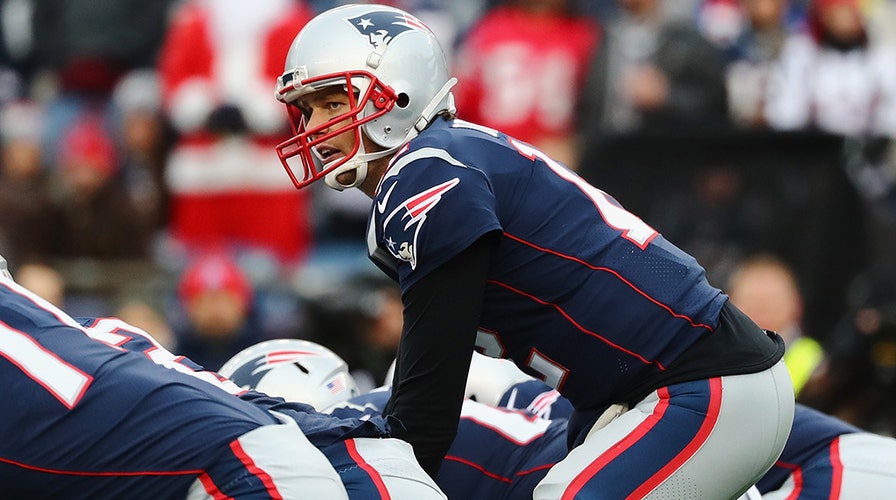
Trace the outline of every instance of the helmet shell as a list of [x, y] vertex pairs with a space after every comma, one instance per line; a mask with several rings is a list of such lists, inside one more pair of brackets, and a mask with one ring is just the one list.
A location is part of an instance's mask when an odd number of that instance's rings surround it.
[[[284, 74], [278, 81], [277, 98], [287, 103], [327, 85], [345, 85], [345, 74], [350, 72], [353, 89], [362, 97], [373, 82], [361, 74], [368, 73], [393, 90], [398, 97], [396, 104], [389, 112], [363, 125], [363, 130], [373, 142], [386, 148], [398, 147], [409, 140], [409, 135], [421, 118], [427, 122], [440, 111], [453, 107], [451, 93], [441, 92], [450, 79], [444, 52], [431, 30], [413, 16], [399, 9], [378, 5], [347, 5], [329, 10], [310, 20], [293, 41], [286, 58]], [[301, 85], [303, 80], [320, 78], [327, 75], [335, 75], [332, 80], [319, 81], [311, 85]], [[367, 102], [361, 117], [368, 116], [377, 111], [375, 103]], [[434, 106], [429, 105], [436, 97], [440, 101]]]
[[243, 350], [226, 362], [218, 372], [242, 388], [259, 391], [271, 396], [278, 396], [290, 401], [310, 404], [320, 411], [356, 396], [360, 393], [345, 361], [329, 349], [313, 342], [295, 339], [275, 339], [261, 342]]

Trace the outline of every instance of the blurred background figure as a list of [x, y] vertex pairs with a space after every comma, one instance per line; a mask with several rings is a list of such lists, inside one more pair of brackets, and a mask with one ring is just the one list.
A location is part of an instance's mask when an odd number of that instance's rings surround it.
[[619, 0], [621, 11], [619, 17], [605, 27], [604, 37], [590, 70], [589, 79], [584, 91], [585, 108], [580, 111], [586, 140], [589, 144], [607, 135], [637, 131], [668, 131], [708, 130], [728, 123], [723, 54], [701, 34], [693, 20], [693, 14], [683, 17], [678, 13], [679, 3], [660, 0]]
[[861, 135], [896, 137], [896, 52], [893, 45], [881, 43], [869, 35], [858, 0], [809, 0], [807, 15], [807, 32], [796, 34], [788, 38], [780, 54], [779, 62], [765, 106], [766, 119], [772, 128], [780, 130], [817, 129], [824, 132], [849, 136]]
[[890, 0], [862, 0], [860, 3], [865, 20], [869, 35], [877, 40], [881, 43], [890, 44], [896, 44], [896, 4]]
[[83, 2], [70, 2], [63, 0], [29, 0], [25, 2], [5, 2], [5, 5], [28, 3], [28, 10], [18, 29], [30, 28], [30, 36], [36, 67], [27, 95], [41, 99], [47, 106], [47, 120], [44, 138], [46, 155], [54, 155], [56, 142], [72, 121], [77, 120], [86, 108], [105, 115], [113, 91], [120, 78], [133, 69], [154, 67], [160, 44], [167, 27], [167, 20], [172, 8], [179, 0], [157, 0], [150, 2], [138, 0], [94, 0]]
[[498, 129], [520, 140], [534, 145], [574, 169], [579, 153], [576, 115], [588, 66], [599, 43], [599, 27], [595, 20], [580, 12], [576, 0], [511, 0], [497, 4], [476, 21], [462, 40], [453, 70], [460, 81], [454, 90], [460, 118]]
[[795, 274], [784, 261], [770, 254], [754, 256], [745, 260], [735, 269], [728, 282], [726, 291], [732, 302], [762, 328], [775, 331], [784, 339], [786, 347], [784, 358], [793, 383], [795, 395], [799, 398], [800, 391], [810, 380], [824, 360], [825, 352], [820, 343], [803, 332], [802, 320], [804, 309], [803, 300]]
[[829, 349], [829, 360], [819, 378], [820, 383], [804, 390], [802, 397], [805, 403], [871, 432], [889, 436], [896, 436], [896, 365], [896, 274], [890, 262], [890, 266], [870, 269], [856, 277], [848, 290], [849, 307], [841, 322], [836, 327]]
[[358, 306], [354, 318], [354, 325], [361, 338], [362, 346], [359, 350], [362, 355], [358, 366], [368, 373], [376, 386], [383, 384], [387, 372], [396, 355], [403, 325], [403, 304], [400, 290], [394, 282], [378, 277], [361, 275], [353, 281], [353, 286], [358, 286], [359, 296]]
[[0, 4], [0, 104], [29, 97], [32, 81], [39, 68], [39, 59], [35, 51], [34, 28], [32, 21], [34, 17], [34, 0], [2, 0]]
[[706, 0], [702, 6], [699, 20], [701, 29], [713, 43], [724, 51], [726, 62], [726, 82], [730, 115], [735, 124], [742, 127], [763, 129], [767, 127], [764, 112], [766, 95], [772, 82], [771, 72], [779, 57], [788, 37], [804, 28], [805, 14], [798, 1], [786, 0]]
[[66, 297], [66, 292], [64, 279], [61, 274], [52, 267], [44, 263], [32, 262], [17, 266], [14, 266], [16, 282], [39, 296], [53, 305], [60, 308], [65, 307]]
[[377, 269], [372, 272], [360, 272], [332, 285], [317, 295], [305, 297], [308, 302], [308, 338], [327, 346], [346, 361], [360, 390], [366, 392], [384, 383], [385, 376], [396, 355], [403, 325], [403, 306], [400, 289], [396, 283], [381, 275]]
[[153, 332], [153, 338], [167, 349], [174, 349], [177, 344], [175, 335], [170, 324], [164, 314], [163, 308], [157, 299], [137, 296], [126, 296], [120, 300], [120, 303], [116, 304], [112, 315], [129, 324], [148, 332]]
[[141, 213], [141, 217], [147, 220], [155, 233], [160, 233], [168, 227], [169, 195], [164, 177], [165, 162], [170, 149], [173, 134], [169, 124], [163, 115], [161, 107], [161, 88], [157, 72], [152, 69], [138, 69], [125, 74], [117, 83], [112, 93], [110, 102], [113, 133], [120, 151], [124, 184]]
[[112, 260], [133, 259], [149, 259], [151, 229], [122, 183], [120, 157], [100, 115], [87, 111], [64, 131], [58, 146], [58, 184], [53, 201], [57, 218], [54, 230], [55, 242], [52, 255], [57, 258], [82, 258]]
[[231, 257], [221, 251], [197, 256], [185, 269], [178, 284], [179, 311], [184, 316], [173, 318], [172, 323], [176, 339], [177, 352], [191, 359], [210, 370], [217, 370], [235, 353], [264, 339], [262, 327], [253, 304], [255, 298], [253, 287], [245, 273]]
[[311, 16], [310, 10], [299, 0], [264, 0], [249, 2], [237, 0], [189, 0], [179, 5], [166, 32], [158, 63], [162, 85], [163, 109], [177, 135], [166, 164], [166, 183], [171, 193], [170, 232], [175, 247], [183, 246], [187, 254], [209, 248], [222, 247], [264, 254], [277, 265], [292, 266], [302, 259], [311, 246], [311, 215], [306, 194], [296, 190], [288, 181], [273, 147], [286, 138], [288, 130], [287, 113], [272, 96], [273, 83], [283, 72], [282, 62], [294, 36]]
[[43, 110], [38, 102], [21, 100], [4, 104], [0, 112], [0, 252], [9, 259], [11, 268], [30, 262], [46, 261], [50, 252], [53, 238], [52, 209], [50, 198], [50, 177], [42, 155]]

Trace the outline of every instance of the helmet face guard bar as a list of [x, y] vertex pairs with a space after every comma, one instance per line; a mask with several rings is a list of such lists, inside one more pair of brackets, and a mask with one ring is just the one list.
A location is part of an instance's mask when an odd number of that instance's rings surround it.
[[[361, 127], [390, 111], [395, 105], [398, 97], [392, 88], [384, 84], [374, 75], [365, 71], [352, 71], [341, 73], [333, 73], [305, 79], [280, 89], [279, 94], [283, 95], [302, 87], [310, 87], [313, 91], [336, 85], [342, 85], [347, 91], [350, 110], [345, 113], [311, 129], [306, 129], [304, 116], [293, 103], [286, 103], [290, 123], [295, 136], [277, 145], [276, 150], [283, 165], [296, 188], [301, 189], [324, 177], [329, 173], [351, 160], [359, 150], [362, 144]], [[353, 131], [355, 135], [354, 147], [350, 153], [334, 162], [323, 164], [313, 149], [318, 145], [348, 131]], [[356, 99], [352, 79], [358, 77], [365, 78], [370, 82], [364, 94]], [[367, 116], [361, 116], [368, 102], [373, 103], [375, 111]], [[347, 124], [334, 127], [345, 120], [352, 120]], [[302, 165], [294, 165], [296, 157]]]

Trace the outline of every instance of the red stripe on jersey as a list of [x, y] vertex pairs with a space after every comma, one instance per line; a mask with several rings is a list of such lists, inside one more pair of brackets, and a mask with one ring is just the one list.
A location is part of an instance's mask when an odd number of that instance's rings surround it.
[[510, 484], [513, 480], [499, 475], [486, 470], [485, 468], [480, 465], [465, 459], [456, 456], [446, 455], [444, 460], [449, 460], [463, 464], [475, 469], [484, 475], [492, 479], [502, 482]]
[[794, 484], [790, 494], [789, 494], [785, 500], [795, 500], [799, 498], [802, 489], [803, 483], [801, 468], [799, 465], [789, 463], [778, 460], [775, 464], [776, 467], [786, 468], [792, 470], [791, 474]]
[[604, 467], [630, 448], [651, 431], [662, 418], [669, 406], [669, 393], [667, 388], [662, 388], [657, 391], [660, 399], [654, 408], [652, 415], [648, 417], [630, 433], [600, 456], [580, 473], [573, 480], [563, 494], [560, 500], [573, 500], [583, 487]]
[[830, 459], [832, 467], [832, 472], [831, 489], [829, 499], [834, 500], [839, 499], [842, 485], [843, 467], [842, 461], [840, 456], [839, 445], [840, 437], [835, 438], [830, 445]]
[[237, 439], [231, 443], [230, 447], [234, 454], [245, 466], [249, 472], [258, 477], [270, 495], [273, 500], [282, 500], [282, 497], [278, 491], [270, 475], [255, 464], [251, 457], [244, 451]]
[[692, 440], [676, 456], [631, 494], [629, 498], [642, 498], [664, 481], [696, 453], [699, 448], [706, 442], [719, 417], [722, 398], [722, 388], [721, 377], [709, 379], [710, 389], [710, 399], [706, 417]]
[[489, 279], [488, 283], [503, 287], [516, 293], [530, 298], [540, 304], [550, 306], [557, 310], [562, 316], [580, 331], [599, 339], [606, 344], [612, 347], [636, 358], [646, 364], [655, 364], [661, 371], [666, 369], [658, 360], [649, 360], [637, 353], [621, 346], [613, 342], [599, 334], [589, 330], [577, 322], [564, 310], [559, 305], [545, 301], [533, 295], [526, 293], [507, 284]]
[[203, 486], [206, 492], [215, 500], [234, 500], [230, 497], [229, 497], [222, 492], [207, 473], [203, 472], [198, 478]]
[[801, 468], [797, 467], [793, 472], [792, 477], [794, 481], [794, 485], [793, 489], [791, 493], [786, 500], [797, 500], [800, 496], [802, 491], [803, 485], [803, 478]]
[[607, 272], [613, 275], [648, 300], [668, 311], [674, 317], [687, 320], [691, 326], [695, 327], [704, 328], [711, 332], [714, 330], [710, 325], [695, 322], [692, 318], [675, 312], [668, 306], [662, 303], [650, 296], [612, 269], [600, 266], [595, 266], [578, 258], [560, 253], [537, 245], [504, 232], [504, 236], [522, 244], [543, 252], [551, 254], [561, 258], [576, 262], [593, 270]]
[[557, 463], [547, 463], [540, 466], [535, 467], [527, 470], [520, 471], [515, 474], [517, 476], [522, 476], [541, 471], [541, 470], [548, 469], [552, 468]]
[[376, 469], [371, 466], [360, 454], [357, 449], [354, 439], [347, 439], [345, 443], [347, 451], [352, 459], [357, 463], [360, 468], [367, 472], [375, 486], [380, 496], [381, 500], [391, 500], [391, 497], [382, 478]]
[[82, 471], [55, 469], [31, 465], [11, 459], [0, 457], [0, 463], [4, 463], [16, 466], [24, 469], [52, 474], [76, 476], [95, 477], [110, 477], [157, 476], [171, 476], [194, 475], [203, 474], [202, 470], [161, 471]]

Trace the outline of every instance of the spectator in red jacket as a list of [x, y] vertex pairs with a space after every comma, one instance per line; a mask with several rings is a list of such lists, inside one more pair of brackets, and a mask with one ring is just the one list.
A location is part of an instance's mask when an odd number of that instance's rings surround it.
[[492, 8], [473, 26], [461, 45], [455, 69], [459, 82], [454, 91], [461, 118], [498, 129], [516, 138], [535, 145], [556, 159], [575, 169], [577, 152], [576, 115], [579, 97], [590, 60], [599, 42], [599, 28], [595, 20], [578, 12], [572, 0], [512, 0]]
[[235, 0], [189, 0], [176, 12], [168, 30], [159, 58], [163, 109], [178, 135], [166, 164], [166, 182], [171, 194], [170, 231], [175, 241], [184, 245], [189, 253], [222, 246], [265, 253], [278, 263], [291, 264], [301, 260], [311, 243], [311, 222], [307, 194], [298, 192], [286, 182], [274, 146], [285, 138], [289, 128], [280, 105], [271, 98], [271, 82], [283, 72], [282, 63], [295, 33], [310, 17], [311, 11], [303, 2], [295, 0], [261, 0], [250, 2]]

